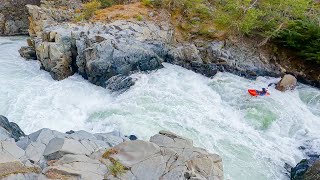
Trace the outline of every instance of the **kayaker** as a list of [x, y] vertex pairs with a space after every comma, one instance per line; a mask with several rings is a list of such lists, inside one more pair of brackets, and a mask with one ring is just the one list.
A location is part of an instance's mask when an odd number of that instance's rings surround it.
[[258, 91], [257, 89], [257, 93], [261, 96], [263, 96], [267, 94], [268, 92], [266, 88], [262, 88], [262, 91]]

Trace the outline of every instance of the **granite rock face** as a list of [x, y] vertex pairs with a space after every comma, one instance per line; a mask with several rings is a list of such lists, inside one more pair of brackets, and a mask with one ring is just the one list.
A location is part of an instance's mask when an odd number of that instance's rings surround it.
[[[181, 137], [171, 132], [163, 131], [156, 135], [150, 138], [150, 142], [139, 140], [130, 141], [127, 137], [118, 132], [104, 133], [93, 134], [85, 131], [71, 131], [64, 133], [48, 129], [42, 129], [23, 138], [16, 142], [8, 136], [4, 139], [0, 138], [0, 178], [8, 180], [15, 179], [27, 180], [42, 179], [82, 179], [86, 180], [121, 179], [125, 180], [134, 179], [138, 180], [163, 179], [174, 180], [181, 179], [223, 179], [223, 172], [222, 161], [219, 155], [209, 153], [205, 150], [200, 148], [194, 147], [192, 140]], [[123, 167], [123, 174], [113, 170], [116, 165]], [[9, 134], [4, 134], [0, 131], [0, 136]], [[0, 124], [3, 129], [5, 125]]]
[[110, 156], [113, 158], [129, 169], [131, 169], [123, 177], [131, 177], [127, 179], [149, 180], [153, 179], [155, 180], [162, 179], [167, 180], [176, 179], [174, 180], [182, 179], [212, 179], [223, 180], [223, 171], [222, 160], [219, 155], [209, 153], [205, 150], [200, 148], [194, 147], [192, 140], [181, 137], [173, 133], [165, 131], [161, 131], [156, 136], [151, 137], [150, 142], [140, 141], [128, 141], [118, 145], [113, 148], [117, 153]]
[[[119, 20], [109, 24], [90, 24], [78, 25], [67, 23], [61, 23], [70, 20], [72, 10], [65, 10], [64, 13], [44, 6], [40, 6], [27, 5], [31, 18], [29, 32], [32, 38], [32, 46], [25, 47], [21, 50], [21, 54], [25, 57], [29, 57], [29, 54], [35, 50], [37, 58], [41, 63], [44, 70], [49, 71], [54, 80], [62, 80], [72, 75], [77, 72], [94, 84], [104, 87], [108, 87], [113, 91], [124, 90], [134, 84], [128, 76], [133, 73], [139, 71], [149, 71], [162, 68], [162, 63], [167, 53], [163, 48], [165, 44], [172, 41], [173, 32], [169, 25], [157, 25], [151, 22], [135, 22]], [[115, 77], [123, 77], [123, 81], [118, 78]], [[116, 86], [115, 82], [122, 83]], [[113, 77], [115, 78], [108, 80]]]
[[24, 35], [28, 34], [28, 28], [29, 24], [28, 17], [28, 13], [27, 9], [24, 5], [31, 4], [38, 5], [40, 4], [40, 0], [0, 0], [0, 36]]
[[[212, 77], [218, 72], [229, 72], [244, 77], [253, 79], [259, 76], [265, 76], [280, 77], [287, 71], [284, 67], [280, 65], [282, 60], [268, 49], [259, 47], [253, 41], [214, 40], [209, 41], [197, 40], [190, 42], [176, 42], [174, 29], [170, 22], [166, 22], [127, 20], [117, 20], [109, 22], [94, 22], [71, 23], [76, 8], [81, 6], [80, 0], [74, 0], [74, 3], [69, 5], [63, 0], [58, 1], [42, 1], [42, 6], [27, 5], [30, 16], [30, 25], [29, 32], [31, 36], [29, 47], [25, 47], [20, 51], [22, 56], [27, 58], [34, 59], [34, 51], [42, 65], [42, 69], [48, 71], [55, 80], [63, 80], [77, 72], [92, 83], [109, 89], [113, 91], [123, 92], [135, 84], [130, 75], [139, 71], [146, 72], [162, 68], [162, 62], [166, 62], [178, 65], [201, 74], [208, 77]], [[301, 82], [309, 82], [308, 77], [300, 78], [297, 79]], [[68, 8], [57, 8], [62, 6]]]

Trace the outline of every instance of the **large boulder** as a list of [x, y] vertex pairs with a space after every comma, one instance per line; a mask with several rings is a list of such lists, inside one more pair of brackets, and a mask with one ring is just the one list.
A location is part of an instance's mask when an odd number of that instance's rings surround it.
[[291, 180], [320, 180], [320, 156], [316, 155], [308, 159], [305, 159], [298, 163], [295, 167], [291, 169]]
[[17, 141], [22, 137], [26, 135], [24, 133], [17, 124], [13, 122], [9, 122], [7, 118], [3, 116], [0, 115], [0, 140], [3, 139], [5, 139], [6, 136], [12, 138], [16, 140], [14, 141]]
[[19, 49], [20, 56], [26, 59], [27, 60], [35, 60], [37, 59], [36, 52], [34, 48], [30, 46], [23, 46], [25, 47], [21, 47], [20, 51]]
[[297, 84], [297, 79], [292, 75], [288, 74], [286, 75], [277, 83], [276, 88], [278, 90], [283, 92], [289, 90], [294, 90]]

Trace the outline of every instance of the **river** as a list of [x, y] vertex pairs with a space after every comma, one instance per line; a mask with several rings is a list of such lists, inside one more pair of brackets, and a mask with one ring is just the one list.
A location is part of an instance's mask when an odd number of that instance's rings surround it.
[[1, 37], [0, 42], [0, 114], [17, 123], [28, 134], [43, 128], [48, 128], [64, 132], [70, 130], [86, 130], [90, 132], [108, 132], [114, 130], [119, 130], [125, 134], [135, 134], [140, 138], [146, 140], [160, 130], [169, 130], [193, 140], [196, 145], [221, 155], [223, 160], [225, 179], [240, 180], [260, 180], [289, 179], [284, 168], [285, 162], [293, 166], [306, 156], [298, 147], [305, 146], [308, 151], [320, 152], [320, 90], [300, 84], [296, 90], [284, 93], [276, 91], [274, 88], [270, 88], [271, 96], [254, 98], [247, 94], [247, 88], [262, 88], [279, 79], [264, 77], [259, 77], [255, 80], [249, 80], [227, 73], [219, 73], [213, 78], [208, 78], [177, 66], [166, 64], [164, 68], [148, 74], [139, 73], [132, 76], [137, 79], [136, 85], [126, 92], [120, 95], [111, 93], [107, 90], [89, 83], [80, 76], [76, 75], [62, 81], [54, 81], [48, 73], [39, 69], [40, 65], [37, 61], [25, 61], [19, 56], [18, 49], [25, 44], [25, 37]]

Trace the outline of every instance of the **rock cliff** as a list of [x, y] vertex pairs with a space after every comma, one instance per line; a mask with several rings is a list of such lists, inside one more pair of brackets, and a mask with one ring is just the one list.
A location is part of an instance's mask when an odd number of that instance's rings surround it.
[[[174, 36], [175, 32], [170, 22], [141, 21], [133, 20], [118, 20], [107, 23], [78, 23], [76, 24], [68, 22], [64, 19], [70, 19], [70, 10], [62, 10], [56, 11], [50, 8], [28, 5], [31, 23], [29, 30], [30, 34], [33, 38], [29, 48], [25, 47], [19, 52], [26, 57], [32, 57], [35, 50], [38, 59], [41, 63], [44, 70], [48, 71], [55, 80], [62, 80], [75, 73], [80, 74], [94, 84], [114, 90], [126, 89], [135, 83], [128, 77], [132, 73], [139, 71], [148, 71], [157, 69], [162, 67], [162, 62], [169, 62], [186, 68], [210, 77], [214, 75], [219, 71], [226, 71], [250, 78], [261, 75], [278, 76], [281, 74], [280, 69], [277, 65], [271, 63], [272, 59], [268, 54], [264, 54], [257, 49], [253, 50], [249, 45], [237, 45], [233, 44], [229, 41], [197, 41], [193, 43], [177, 43]], [[113, 77], [121, 77], [122, 80]], [[122, 85], [116, 85], [120, 81]]]

